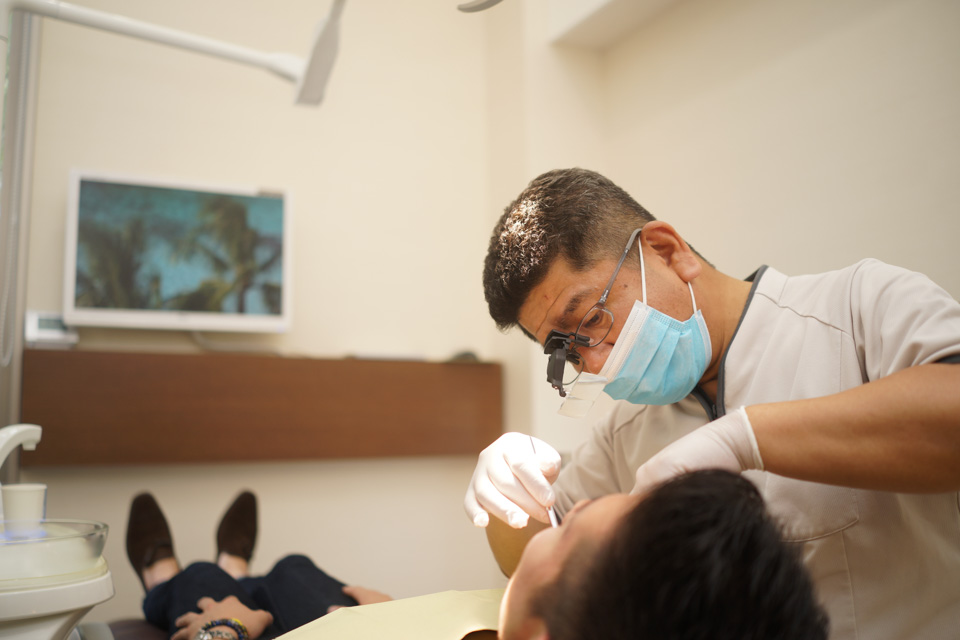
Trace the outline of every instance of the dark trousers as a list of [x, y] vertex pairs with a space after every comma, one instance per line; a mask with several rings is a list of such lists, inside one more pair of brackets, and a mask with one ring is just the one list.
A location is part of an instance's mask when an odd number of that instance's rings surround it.
[[261, 577], [252, 577], [235, 580], [215, 564], [203, 562], [192, 564], [170, 580], [155, 587], [146, 594], [143, 603], [143, 611], [148, 621], [172, 634], [176, 631], [175, 621], [179, 616], [191, 611], [198, 612], [197, 601], [203, 597], [210, 597], [218, 601], [231, 595], [236, 596], [247, 608], [268, 610], [274, 617], [274, 621], [261, 637], [267, 639], [276, 637], [325, 615], [330, 605], [354, 606], [358, 602], [342, 593], [344, 584], [322, 572], [307, 556], [291, 555], [280, 560], [269, 573]]

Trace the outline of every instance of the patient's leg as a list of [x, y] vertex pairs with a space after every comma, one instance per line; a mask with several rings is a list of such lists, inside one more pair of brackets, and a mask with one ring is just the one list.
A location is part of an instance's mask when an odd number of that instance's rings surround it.
[[260, 608], [238, 582], [213, 563], [199, 562], [191, 565], [165, 582], [158, 584], [147, 593], [143, 602], [144, 615], [149, 622], [168, 631], [171, 635], [177, 631], [175, 622], [178, 617], [190, 611], [199, 612], [197, 602], [203, 597], [209, 597], [219, 601], [231, 595], [235, 596], [246, 606], [252, 609]]
[[217, 549], [217, 565], [236, 579], [249, 577], [249, 563], [252, 557], [257, 537], [258, 526], [257, 521], [258, 510], [256, 496], [246, 489], [236, 497], [221, 519], [216, 533]]
[[284, 633], [324, 616], [331, 605], [355, 606], [358, 602], [342, 592], [344, 584], [323, 572], [307, 557], [300, 555], [290, 555], [279, 561], [267, 575], [259, 578], [248, 578], [240, 580], [240, 584], [248, 591], [260, 608], [271, 611], [274, 616], [274, 625]]

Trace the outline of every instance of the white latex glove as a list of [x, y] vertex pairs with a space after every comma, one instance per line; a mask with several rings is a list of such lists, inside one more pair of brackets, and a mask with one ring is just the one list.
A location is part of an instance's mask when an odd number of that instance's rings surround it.
[[687, 472], [704, 469], [718, 468], [737, 473], [750, 469], [763, 470], [763, 464], [754, 433], [745, 409], [741, 407], [677, 440], [660, 451], [639, 468], [636, 473], [636, 483], [631, 493], [642, 494], [665, 481]]
[[560, 455], [555, 449], [543, 441], [521, 433], [506, 433], [481, 452], [479, 459], [464, 500], [464, 507], [468, 516], [476, 526], [485, 527], [489, 522], [489, 513], [494, 515], [515, 528], [521, 528], [527, 525], [530, 516], [545, 523], [550, 523], [546, 510], [556, 500], [551, 485], [556, 479], [561, 465]]

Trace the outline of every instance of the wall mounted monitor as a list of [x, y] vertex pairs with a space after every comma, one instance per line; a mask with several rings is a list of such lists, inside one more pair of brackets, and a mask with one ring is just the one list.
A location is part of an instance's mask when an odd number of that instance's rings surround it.
[[288, 199], [284, 193], [74, 171], [69, 178], [63, 315], [66, 325], [199, 331], [284, 332], [291, 322], [291, 225]]

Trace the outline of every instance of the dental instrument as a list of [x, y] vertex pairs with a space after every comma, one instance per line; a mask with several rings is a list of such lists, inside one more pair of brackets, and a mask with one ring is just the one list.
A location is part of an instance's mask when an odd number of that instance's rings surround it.
[[[557, 518], [554, 507], [552, 506], [547, 509], [547, 511], [551, 527], [556, 528], [559, 526], [558, 518]], [[536, 449], [535, 440], [531, 434], [530, 437], [531, 446], [535, 455], [537, 453]]]

